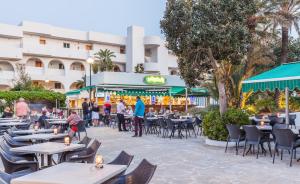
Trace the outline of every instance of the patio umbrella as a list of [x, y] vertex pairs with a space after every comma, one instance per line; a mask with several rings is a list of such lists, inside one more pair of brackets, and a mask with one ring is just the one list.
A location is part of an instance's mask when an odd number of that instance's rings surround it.
[[283, 64], [277, 67], [245, 80], [242, 83], [242, 91], [244, 92], [248, 92], [252, 90], [255, 92], [260, 91], [275, 91], [275, 89], [278, 89], [282, 91], [285, 91], [286, 101], [286, 107], [285, 111], [286, 117], [286, 123], [289, 123], [289, 109], [288, 104], [289, 90], [293, 91], [296, 88], [300, 88], [300, 61], [296, 62]]

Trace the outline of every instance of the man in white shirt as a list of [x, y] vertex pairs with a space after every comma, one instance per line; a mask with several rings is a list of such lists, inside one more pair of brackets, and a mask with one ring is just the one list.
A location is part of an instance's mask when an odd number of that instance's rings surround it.
[[[126, 111], [126, 110], [123, 100], [121, 99], [119, 103], [117, 105], [117, 111], [118, 125], [119, 131], [127, 131], [129, 130], [126, 130], [125, 121], [124, 114]], [[122, 124], [123, 129], [124, 130], [122, 130], [121, 126]]]

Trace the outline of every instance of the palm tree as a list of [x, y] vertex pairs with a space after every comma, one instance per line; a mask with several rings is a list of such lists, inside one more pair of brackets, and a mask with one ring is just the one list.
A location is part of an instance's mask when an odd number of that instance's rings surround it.
[[287, 61], [288, 55], [289, 33], [292, 27], [294, 27], [298, 34], [300, 34], [299, 25], [298, 23], [300, 19], [300, 0], [272, 0], [268, 3], [267, 8], [266, 15], [272, 22], [273, 26], [273, 30], [277, 30], [276, 29], [279, 25], [281, 29], [282, 38], [281, 36], [281, 51], [280, 62], [282, 63], [286, 63]]
[[104, 71], [113, 71], [113, 70], [115, 66], [112, 61], [113, 60], [111, 59], [116, 57], [114, 53], [115, 52], [110, 51], [109, 49], [105, 49], [105, 50], [100, 49], [97, 53], [94, 54], [96, 61], [94, 65], [93, 66], [93, 72], [96, 73], [99, 71], [103, 72]]
[[84, 75], [82, 78], [82, 80], [77, 80], [75, 83], [76, 88], [79, 89], [85, 87], [86, 80], [85, 82], [86, 78]]

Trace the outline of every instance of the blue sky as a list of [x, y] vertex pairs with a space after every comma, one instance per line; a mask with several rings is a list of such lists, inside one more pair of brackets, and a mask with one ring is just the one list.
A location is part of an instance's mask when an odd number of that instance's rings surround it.
[[159, 24], [159, 22], [163, 15], [166, 0], [2, 0], [0, 8], [0, 23], [3, 23], [17, 25], [23, 20], [45, 23], [63, 27], [87, 31], [95, 31], [122, 35], [126, 35], [126, 28], [130, 25], [136, 25], [144, 27], [147, 35], [161, 35]]

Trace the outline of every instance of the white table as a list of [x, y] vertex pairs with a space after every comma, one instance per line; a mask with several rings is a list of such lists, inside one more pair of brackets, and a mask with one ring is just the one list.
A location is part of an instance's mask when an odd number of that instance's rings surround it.
[[127, 167], [124, 165], [106, 165], [101, 169], [95, 168], [95, 164], [75, 163], [69, 163], [65, 162], [58, 165], [41, 170], [12, 180], [10, 184], [99, 184], [104, 182], [112, 178], [117, 175], [126, 170]]
[[51, 119], [46, 119], [48, 122], [53, 121], [67, 121], [67, 119], [63, 119], [55, 118], [49, 118]]
[[5, 120], [0, 120], [0, 123], [4, 123], [15, 122], [21, 122], [25, 120], [19, 119], [7, 119]]
[[194, 117], [191, 115], [183, 115], [185, 116], [180, 116], [181, 119], [190, 119]]
[[59, 124], [60, 125], [65, 125], [69, 123], [65, 120], [56, 120], [54, 121], [49, 121], [48, 123], [51, 125], [55, 125]]
[[12, 133], [15, 134], [22, 135], [31, 134], [46, 133], [52, 133], [55, 131], [52, 129], [39, 129], [37, 130], [32, 129], [28, 130], [13, 130]]
[[11, 148], [10, 151], [14, 152], [23, 153], [30, 153], [41, 154], [42, 156], [42, 167], [44, 164], [44, 155], [47, 155], [48, 157], [48, 165], [52, 165], [52, 155], [69, 151], [72, 151], [80, 148], [84, 148], [86, 146], [83, 144], [71, 144], [68, 146], [63, 143], [51, 142], [47, 142], [45, 143], [37, 144], [26, 146], [19, 147], [15, 148]]
[[61, 138], [62, 138], [68, 135], [68, 134], [65, 133], [61, 134], [63, 133], [57, 134], [52, 133], [48, 134], [35, 134], [20, 136], [13, 137], [14, 140], [19, 141], [48, 141], [52, 139]]
[[16, 122], [6, 122], [4, 123], [0, 123], [0, 126], [9, 126], [10, 127], [22, 125], [28, 125], [28, 123]]
[[154, 121], [160, 119], [157, 117], [146, 117], [146, 120], [151, 120], [149, 121], [153, 120]]

